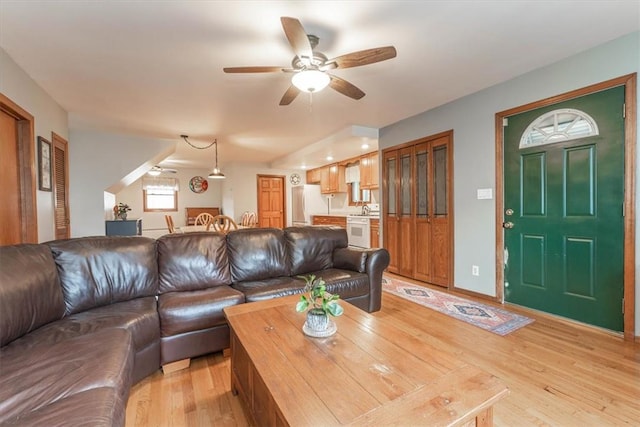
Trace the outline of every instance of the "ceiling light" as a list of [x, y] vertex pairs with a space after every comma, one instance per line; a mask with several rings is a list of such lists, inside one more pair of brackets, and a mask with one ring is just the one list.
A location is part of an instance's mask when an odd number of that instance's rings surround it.
[[368, 150], [369, 146], [367, 143], [365, 143], [361, 145], [361, 148], [366, 150], [367, 148]]
[[329, 156], [326, 157], [327, 162], [328, 161], [332, 161], [333, 159], [333, 157], [329, 155]]
[[317, 92], [325, 88], [330, 83], [330, 79], [329, 75], [318, 70], [311, 69], [298, 72], [292, 78], [292, 84], [300, 90], [305, 92], [312, 93]]
[[188, 135], [180, 135], [180, 137], [184, 139], [191, 147], [198, 149], [206, 149], [212, 146], [215, 146], [215, 166], [212, 172], [208, 176], [208, 178], [215, 179], [224, 179], [225, 175], [221, 172], [218, 166], [217, 139], [205, 146], [200, 147], [194, 145], [188, 141]]
[[302, 165], [301, 168], [303, 170], [305, 170], [307, 168], [306, 165]]
[[155, 168], [153, 168], [147, 172], [148, 175], [153, 176], [159, 176], [161, 173], [162, 172], [158, 169], [154, 167]]

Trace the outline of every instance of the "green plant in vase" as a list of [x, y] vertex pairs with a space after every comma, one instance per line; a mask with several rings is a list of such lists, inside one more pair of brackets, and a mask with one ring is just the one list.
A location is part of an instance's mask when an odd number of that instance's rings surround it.
[[126, 220], [128, 211], [131, 211], [131, 209], [128, 205], [123, 203], [119, 203], [118, 205], [114, 206], [114, 209], [113, 209], [115, 217], [124, 220]]
[[314, 275], [297, 276], [305, 281], [305, 285], [304, 292], [296, 306], [296, 312], [303, 312], [307, 310], [307, 318], [302, 330], [308, 335], [319, 337], [329, 336], [336, 332], [336, 324], [329, 319], [329, 315], [336, 317], [341, 315], [344, 311], [342, 307], [339, 303], [339, 295], [333, 294], [326, 291], [326, 283], [322, 278], [318, 278]]

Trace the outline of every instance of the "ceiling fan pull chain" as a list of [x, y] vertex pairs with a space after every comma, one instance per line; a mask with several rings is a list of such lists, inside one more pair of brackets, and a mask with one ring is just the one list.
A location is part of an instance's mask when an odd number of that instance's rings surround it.
[[312, 100], [313, 92], [309, 92], [309, 112], [312, 113]]

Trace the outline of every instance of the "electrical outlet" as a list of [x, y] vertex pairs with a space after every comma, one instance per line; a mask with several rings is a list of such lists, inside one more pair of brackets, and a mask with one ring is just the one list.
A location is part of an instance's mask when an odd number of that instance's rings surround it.
[[472, 275], [475, 276], [479, 276], [479, 266], [475, 265], [473, 265], [472, 268]]

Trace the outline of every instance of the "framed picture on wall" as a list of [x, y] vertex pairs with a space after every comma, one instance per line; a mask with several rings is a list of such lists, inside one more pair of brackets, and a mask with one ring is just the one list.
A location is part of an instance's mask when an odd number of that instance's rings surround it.
[[39, 177], [39, 190], [44, 191], [52, 191], [52, 177], [51, 162], [52, 158], [51, 151], [51, 142], [40, 136], [38, 136], [38, 155]]

